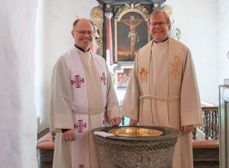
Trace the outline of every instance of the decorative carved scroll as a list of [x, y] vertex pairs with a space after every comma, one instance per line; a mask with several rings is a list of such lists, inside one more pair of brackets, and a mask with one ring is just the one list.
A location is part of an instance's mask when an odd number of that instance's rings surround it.
[[92, 20], [95, 25], [94, 28], [95, 26], [95, 39], [99, 47], [98, 46], [98, 50], [97, 52], [101, 55], [102, 55], [103, 47], [103, 11], [101, 7], [102, 6], [98, 6], [94, 7], [91, 11], [90, 16]]

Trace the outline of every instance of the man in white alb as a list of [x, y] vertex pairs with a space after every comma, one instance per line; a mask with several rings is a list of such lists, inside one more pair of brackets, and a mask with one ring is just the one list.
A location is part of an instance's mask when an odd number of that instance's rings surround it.
[[75, 46], [58, 59], [53, 70], [51, 86], [51, 93], [50, 126], [50, 130], [56, 134], [53, 165], [53, 168], [97, 168], [99, 167], [97, 155], [91, 129], [103, 126], [106, 122], [110, 122], [113, 125], [119, 125], [121, 121], [117, 98], [111, 81], [111, 77], [109, 71], [103, 58], [93, 53], [90, 49], [93, 38], [93, 26], [91, 21], [87, 19], [77, 19], [73, 24], [72, 35], [75, 41]]
[[173, 168], [193, 168], [192, 149], [192, 132], [193, 126], [196, 126], [202, 123], [201, 110], [198, 88], [193, 63], [190, 50], [185, 45], [169, 36], [169, 31], [171, 27], [171, 21], [167, 14], [162, 10], [156, 10], [150, 15], [149, 24], [149, 30], [153, 40], [140, 49], [136, 57], [134, 68], [122, 106], [122, 114], [130, 118], [130, 125], [136, 125], [138, 121], [139, 125], [163, 126], [177, 129], [181, 132], [176, 145], [173, 161]]

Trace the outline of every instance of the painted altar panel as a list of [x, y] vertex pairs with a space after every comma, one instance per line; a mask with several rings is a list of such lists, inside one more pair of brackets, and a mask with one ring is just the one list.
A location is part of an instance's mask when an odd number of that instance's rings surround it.
[[138, 50], [139, 49], [145, 45], [149, 40], [149, 38], [147, 26], [147, 22], [144, 17], [140, 14], [136, 12], [129, 12], [122, 16], [120, 20], [117, 20], [116, 24], [116, 28], [115, 32], [116, 36], [116, 44], [117, 46], [115, 51], [116, 59], [117, 62], [122, 61], [134, 61], [135, 56]]

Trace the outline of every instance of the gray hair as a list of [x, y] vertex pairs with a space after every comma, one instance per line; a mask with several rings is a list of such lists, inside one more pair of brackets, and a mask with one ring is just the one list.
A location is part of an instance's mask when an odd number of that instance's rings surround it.
[[157, 14], [162, 13], [164, 14], [167, 24], [171, 26], [171, 20], [169, 16], [165, 11], [166, 10], [161, 9], [157, 9], [153, 11], [149, 16], [148, 23], [150, 22], [150, 18]]

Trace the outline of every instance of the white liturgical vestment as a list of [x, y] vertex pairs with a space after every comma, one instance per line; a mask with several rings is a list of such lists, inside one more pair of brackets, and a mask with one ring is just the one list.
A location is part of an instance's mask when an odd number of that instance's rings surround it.
[[[107, 118], [119, 117], [118, 103], [114, 89], [111, 83], [111, 78], [107, 67], [105, 61], [102, 57], [95, 54], [90, 51], [88, 52], [83, 52], [76, 48], [73, 48], [59, 58], [53, 72], [52, 85], [50, 121], [50, 129], [57, 132], [55, 146], [53, 167], [58, 168], [98, 168], [98, 160], [92, 134], [91, 129], [103, 126], [106, 122]], [[75, 141], [67, 142], [63, 139], [61, 129], [73, 129], [74, 128], [76, 137]]]
[[[174, 128], [180, 130], [181, 126], [192, 125], [196, 126], [202, 123], [201, 109], [199, 96], [195, 73], [190, 51], [187, 47], [173, 38], [170, 38], [164, 42], [159, 43], [151, 42], [139, 50], [135, 60], [134, 70], [130, 80], [126, 94], [124, 98], [121, 111], [123, 115], [138, 121], [140, 125], [157, 126], [162, 126]], [[186, 135], [180, 135], [176, 144], [173, 162], [173, 168], [193, 168], [192, 157], [192, 143], [191, 134]]]

